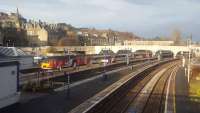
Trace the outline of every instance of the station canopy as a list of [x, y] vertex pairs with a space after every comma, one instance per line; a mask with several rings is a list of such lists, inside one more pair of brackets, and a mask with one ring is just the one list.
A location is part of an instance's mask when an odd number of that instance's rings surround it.
[[10, 57], [14, 56], [12, 57], [17, 56], [30, 56], [23, 51], [22, 50], [15, 47], [0, 47], [0, 56], [3, 57]]

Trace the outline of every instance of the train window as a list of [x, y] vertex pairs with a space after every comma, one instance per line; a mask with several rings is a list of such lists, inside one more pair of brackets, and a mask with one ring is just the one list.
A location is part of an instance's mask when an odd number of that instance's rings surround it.
[[111, 50], [101, 50], [99, 54], [104, 55], [111, 55], [115, 53]]

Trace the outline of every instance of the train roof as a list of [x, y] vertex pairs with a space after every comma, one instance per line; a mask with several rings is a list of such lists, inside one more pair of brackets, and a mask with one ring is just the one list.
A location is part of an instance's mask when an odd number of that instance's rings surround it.
[[130, 50], [120, 50], [116, 53], [119, 54], [129, 54], [133, 52]]
[[157, 51], [167, 52], [171, 52], [171, 50], [159, 50]]
[[149, 50], [137, 50], [134, 52], [152, 52]]
[[102, 55], [114, 55], [115, 53], [111, 50], [101, 50], [99, 54]]

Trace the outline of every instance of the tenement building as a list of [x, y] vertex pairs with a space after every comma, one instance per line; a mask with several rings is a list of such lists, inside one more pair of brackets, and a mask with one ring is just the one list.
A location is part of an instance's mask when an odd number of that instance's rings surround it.
[[43, 46], [47, 45], [48, 39], [48, 33], [46, 29], [41, 25], [37, 22], [31, 21], [30, 21], [26, 24], [27, 38], [29, 41], [29, 45], [34, 46]]

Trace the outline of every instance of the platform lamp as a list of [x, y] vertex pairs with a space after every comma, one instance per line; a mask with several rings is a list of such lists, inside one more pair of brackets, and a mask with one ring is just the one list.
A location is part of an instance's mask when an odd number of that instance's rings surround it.
[[106, 71], [107, 61], [109, 61], [105, 58], [109, 56], [106, 55], [106, 44], [104, 44], [105, 48], [105, 52], [103, 52], [104, 56], [104, 63], [103, 61], [104, 66], [103, 79], [103, 80], [107, 80], [107, 76]]
[[192, 34], [190, 38], [189, 38], [187, 42], [188, 42], [188, 45], [187, 43], [189, 52], [188, 55], [189, 55], [188, 58], [188, 84], [190, 80], [189, 81], [190, 77], [190, 73], [191, 67], [191, 54], [190, 56], [191, 52], [191, 46], [192, 38]]

